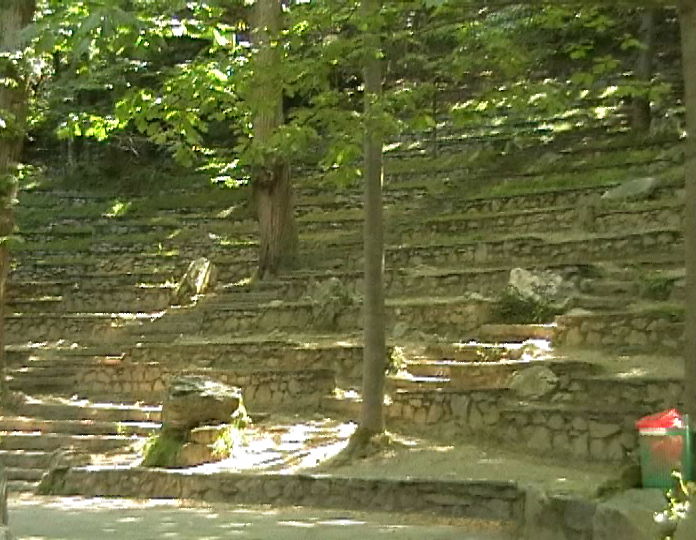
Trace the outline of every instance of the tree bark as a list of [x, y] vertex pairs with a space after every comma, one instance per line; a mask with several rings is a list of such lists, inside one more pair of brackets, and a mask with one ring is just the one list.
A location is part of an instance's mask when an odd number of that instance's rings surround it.
[[[364, 317], [363, 390], [360, 429], [362, 436], [367, 438], [385, 431], [383, 410], [386, 345], [384, 320], [385, 316], [383, 279], [384, 269], [384, 233], [382, 199], [383, 159], [383, 136], [375, 118], [375, 105], [382, 93], [382, 69], [380, 57], [380, 39], [377, 28], [368, 28], [365, 38], [367, 49], [364, 68], [364, 114], [365, 118], [364, 149], [364, 210], [365, 214], [364, 231]], [[363, 21], [371, 27], [379, 14], [380, 0], [363, 0], [361, 6]]]
[[696, 424], [696, 0], [679, 0], [679, 16], [681, 32], [683, 77], [685, 89], [684, 100], [686, 115], [687, 134], [685, 154], [685, 181], [686, 185], [685, 226], [684, 234], [686, 274], [684, 358], [685, 368], [684, 393], [683, 399], [686, 412], [690, 415], [691, 421]]
[[[653, 64], [655, 51], [656, 25], [658, 9], [646, 9], [642, 15], [638, 38], [643, 46], [637, 55], [634, 72], [635, 79], [643, 90], [648, 91], [653, 73]], [[651, 124], [651, 108], [649, 96], [644, 94], [633, 98], [632, 103], [632, 110], [631, 127], [636, 134], [645, 134], [649, 132]]]
[[[8, 391], [6, 376], [5, 335], [5, 292], [10, 259], [7, 238], [12, 234], [15, 224], [13, 210], [13, 204], [17, 194], [16, 171], [21, 152], [24, 136], [28, 86], [28, 81], [22, 79], [22, 75], [19, 70], [4, 58], [0, 58], [0, 79], [12, 80], [12, 85], [0, 85], [0, 118], [3, 122], [0, 126], [0, 403], [4, 405], [7, 401]], [[21, 30], [31, 22], [35, 9], [35, 0], [2, 0], [0, 4], [0, 53], [8, 53], [15, 54], [21, 52]]]
[[[276, 152], [266, 152], [267, 162], [254, 168], [252, 179], [252, 188], [259, 224], [259, 256], [258, 277], [264, 279], [292, 266], [296, 256], [298, 240], [294, 214], [294, 198], [288, 161]], [[281, 0], [257, 0], [254, 9], [254, 37], [258, 52], [254, 77], [254, 122], [253, 129], [255, 142], [262, 147], [268, 144], [278, 127], [283, 124], [283, 93], [280, 72], [282, 58], [280, 49], [273, 44], [281, 29]]]

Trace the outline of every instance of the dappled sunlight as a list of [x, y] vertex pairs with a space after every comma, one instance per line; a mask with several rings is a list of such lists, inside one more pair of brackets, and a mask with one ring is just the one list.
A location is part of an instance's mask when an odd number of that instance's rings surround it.
[[295, 421], [296, 422], [276, 420], [272, 417], [266, 421], [245, 430], [240, 438], [241, 442], [235, 447], [231, 457], [221, 461], [201, 465], [191, 469], [200, 472], [211, 473], [224, 471], [245, 472], [277, 472], [287, 474], [309, 469], [315, 467], [339, 454], [346, 446], [350, 437], [356, 428], [356, 424], [349, 422], [338, 422], [327, 418], [319, 420]]
[[40, 497], [26, 495], [10, 499], [10, 520], [14, 532], [23, 539], [44, 540], [91, 540], [95, 538], [127, 540], [150, 540], [157, 538], [180, 540], [220, 540], [232, 538], [277, 538], [285, 540], [305, 540], [309, 538], [328, 540], [378, 539], [388, 535], [407, 540], [509, 538], [502, 523], [483, 520], [439, 517], [415, 513], [403, 514], [374, 513], [361, 511], [216, 504], [160, 499], [144, 500], [68, 497]]

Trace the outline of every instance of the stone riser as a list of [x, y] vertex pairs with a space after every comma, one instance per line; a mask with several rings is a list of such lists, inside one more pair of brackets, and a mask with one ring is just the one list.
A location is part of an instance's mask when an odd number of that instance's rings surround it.
[[157, 262], [145, 257], [140, 258], [116, 257], [104, 257], [99, 260], [81, 260], [79, 256], [69, 258], [47, 257], [35, 262], [23, 256], [17, 268], [13, 270], [12, 276], [14, 280], [32, 280], [73, 279], [80, 282], [80, 276], [94, 274], [118, 274], [125, 276], [131, 273], [139, 275], [165, 275], [178, 276], [182, 275], [190, 261], [176, 260], [169, 257]]
[[[509, 265], [512, 260], [515, 266], [574, 264], [580, 261], [584, 262], [614, 260], [618, 257], [628, 258], [643, 255], [647, 252], [667, 255], [681, 253], [683, 249], [681, 230], [653, 230], [623, 235], [603, 236], [551, 242], [535, 236], [489, 240], [481, 240], [476, 242], [395, 247], [387, 247], [385, 254], [386, 268], [404, 268], [431, 267], [460, 268], [468, 266], [490, 266]], [[300, 266], [315, 269], [331, 269], [337, 271], [357, 271], [363, 266], [361, 244], [336, 247], [327, 246], [321, 254], [311, 253], [300, 254]], [[236, 263], [234, 272], [237, 276], [242, 265]]]
[[459, 432], [498, 440], [504, 444], [523, 445], [531, 452], [551, 456], [573, 456], [579, 459], [598, 461], [621, 461], [637, 447], [637, 437], [633, 422], [642, 415], [654, 412], [647, 407], [622, 414], [611, 408], [607, 411], [595, 410], [578, 410], [574, 412], [550, 406], [546, 410], [521, 403], [514, 405], [505, 400], [505, 390], [413, 392], [392, 394], [393, 403], [387, 410], [388, 416], [393, 420], [434, 427], [452, 423]]
[[[516, 261], [515, 267], [533, 264], [560, 264], [581, 261], [615, 260], [617, 256], [629, 257], [650, 252], [678, 253], [681, 249], [682, 235], [679, 230], [661, 230], [618, 236], [603, 237], [551, 243], [535, 237], [493, 240], [443, 246], [435, 245], [415, 247], [387, 248], [385, 255], [388, 268], [411, 268], [423, 265], [453, 267], [505, 264]], [[77, 253], [74, 262], [66, 263], [64, 259], [57, 259], [54, 265], [49, 257], [40, 265], [24, 264], [15, 271], [15, 279], [50, 279], [80, 273], [146, 271], [156, 270], [176, 276], [182, 275], [188, 263], [196, 254], [182, 254], [174, 261], [170, 258], [159, 263], [143, 258], [103, 255], [99, 261], [80, 261]], [[320, 256], [315, 252], [301, 253], [299, 259], [302, 266], [328, 269], [332, 268], [343, 271], [359, 269], [362, 265], [361, 244], [337, 247], [326, 246]], [[219, 268], [219, 279], [223, 282], [232, 282], [251, 275], [255, 266], [256, 248], [224, 251], [224, 256], [213, 256], [213, 260]]]
[[631, 406], [643, 407], [653, 411], [663, 410], [676, 407], [682, 400], [683, 386], [681, 381], [671, 379], [663, 380], [633, 380], [625, 378], [616, 379], [592, 377], [590, 378], [574, 378], [559, 391], [554, 398], [558, 402], [580, 402], [609, 408]]
[[145, 423], [119, 422], [97, 422], [90, 420], [75, 421], [67, 420], [42, 420], [18, 417], [5, 417], [0, 418], [0, 431], [10, 432], [15, 431], [39, 431], [43, 433], [55, 433], [75, 435], [129, 435], [148, 436], [159, 430], [159, 426], [155, 424]]
[[103, 452], [128, 446], [136, 442], [136, 438], [119, 436], [73, 436], [58, 434], [2, 434], [0, 445], [0, 450], [30, 450], [51, 451], [68, 447], [72, 447], [79, 451], [92, 452]]
[[26, 417], [60, 420], [87, 420], [107, 422], [122, 422], [126, 421], [137, 422], [160, 422], [160, 406], [153, 407], [139, 406], [101, 407], [77, 404], [73, 405], [34, 403], [24, 403], [19, 405], [16, 413]]
[[553, 342], [555, 346], [575, 348], [623, 348], [647, 351], [661, 351], [665, 353], [680, 353], [682, 347], [684, 327], [683, 323], [663, 315], [646, 313], [640, 314], [615, 313], [606, 315], [564, 316], [558, 317]]
[[[335, 378], [332, 371], [325, 369], [284, 370], [247, 372], [219, 370], [197, 369], [185, 362], [181, 365], [139, 364], [125, 362], [119, 365], [86, 367], [82, 369], [76, 369], [64, 394], [68, 396], [76, 395], [82, 398], [106, 399], [157, 402], [164, 399], [166, 386], [171, 377], [183, 371], [210, 376], [232, 385], [241, 387], [246, 404], [249, 408], [256, 410], [305, 404], [311, 406], [319, 402], [321, 397], [332, 392], [335, 387]], [[15, 389], [23, 389], [22, 384], [15, 384]]]
[[95, 318], [65, 317], [58, 314], [51, 316], [45, 313], [45, 316], [27, 316], [17, 317], [9, 316], [5, 318], [7, 343], [14, 344], [33, 342], [54, 341], [60, 339], [65, 339], [71, 342], [95, 340], [102, 342], [112, 341], [118, 337], [121, 330], [128, 322], [119, 319], [103, 318]]
[[[280, 329], [306, 332], [310, 327], [318, 331], [358, 331], [361, 327], [361, 310], [355, 306], [341, 311], [332, 324], [329, 317], [318, 306], [304, 305], [293, 305], [250, 311], [224, 311], [220, 310], [206, 313], [200, 328], [211, 334], [222, 335], [239, 335]], [[467, 332], [471, 332], [490, 319], [490, 301], [463, 301], [438, 304], [408, 305], [403, 304], [387, 306], [385, 323], [388, 333], [398, 324], [405, 327], [445, 335], [461, 336]]]
[[641, 411], [629, 413], [622, 417], [609, 413], [605, 415], [597, 414], [591, 415], [583, 411], [573, 413], [551, 412], [505, 411], [492, 433], [502, 441], [521, 444], [532, 452], [552, 456], [572, 456], [580, 459], [596, 461], [623, 461], [638, 448], [638, 438], [634, 423], [636, 419], [651, 412], [647, 407]]
[[52, 494], [61, 495], [154, 498], [177, 498], [243, 504], [297, 505], [331, 508], [394, 511], [427, 512], [441, 515], [510, 521], [516, 523], [522, 518], [524, 495], [513, 482], [475, 482], [359, 479], [330, 476], [290, 475], [266, 474], [262, 475], [222, 473], [211, 475], [169, 470], [149, 470], [140, 468], [116, 470], [93, 470], [74, 468], [46, 479], [43, 484]]
[[51, 453], [47, 452], [23, 452], [2, 450], [4, 451], [0, 451], [0, 463], [7, 468], [11, 467], [16, 468], [29, 468], [44, 469], [49, 466], [51, 459]]
[[167, 308], [171, 302], [171, 289], [140, 289], [125, 287], [118, 290], [94, 290], [72, 291], [67, 286], [58, 301], [48, 303], [39, 301], [35, 302], [27, 301], [18, 302], [11, 299], [7, 305], [7, 312], [29, 313], [34, 312], [80, 312], [85, 313], [94, 312], [111, 313], [159, 311]]
[[513, 238], [509, 239], [448, 246], [426, 246], [415, 248], [404, 248], [399, 250], [387, 249], [386, 260], [389, 266], [411, 267], [421, 265], [450, 265], [454, 266], [469, 264], [479, 265], [507, 263], [512, 260], [518, 261], [518, 265], [539, 264], [557, 264], [572, 260], [616, 260], [618, 256], [628, 257], [642, 254], [647, 251], [658, 252], [675, 252], [681, 249], [682, 232], [666, 230], [632, 234], [623, 236], [595, 238], [553, 243], [547, 242], [539, 238]]
[[362, 346], [321, 348], [301, 347], [294, 345], [282, 346], [261, 343], [233, 344], [208, 344], [202, 343], [198, 345], [185, 344], [169, 346], [143, 346], [130, 349], [126, 357], [134, 363], [162, 362], [169, 366], [187, 366], [191, 368], [210, 368], [218, 370], [239, 370], [248, 369], [251, 365], [256, 370], [291, 370], [328, 369], [334, 372], [339, 383], [359, 381], [362, 374]]
[[425, 223], [415, 231], [405, 231], [402, 235], [403, 240], [423, 238], [428, 233], [440, 235], [447, 234], [463, 235], [468, 234], [489, 234], [500, 233], [523, 234], [566, 230], [577, 233], [588, 231], [599, 233], [613, 233], [644, 228], [647, 223], [652, 228], [670, 228], [679, 229], [683, 227], [683, 208], [668, 207], [664, 208], [629, 211], [599, 213], [593, 218], [583, 218], [578, 215], [578, 208], [545, 210], [516, 215], [504, 215], [478, 219], [440, 220]]
[[[488, 214], [503, 212], [517, 212], [523, 210], [529, 210], [560, 207], [579, 207], [586, 199], [600, 196], [606, 191], [608, 187], [594, 187], [526, 194], [506, 197], [496, 197], [484, 199], [472, 200], [463, 199], [455, 200], [449, 197], [442, 201], [442, 204], [437, 206], [442, 211], [456, 211], [463, 214], [471, 214], [475, 213]], [[664, 187], [656, 190], [652, 195], [652, 200], [674, 200], [681, 188], [677, 187]]]

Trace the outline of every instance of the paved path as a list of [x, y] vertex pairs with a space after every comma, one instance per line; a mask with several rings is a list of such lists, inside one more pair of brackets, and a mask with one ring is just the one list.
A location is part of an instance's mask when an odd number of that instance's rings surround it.
[[113, 540], [221, 540], [225, 539], [272, 540], [381, 540], [388, 538], [403, 540], [509, 540], [495, 524], [475, 521], [447, 520], [421, 516], [296, 508], [276, 508], [257, 506], [206, 505], [162, 500], [136, 501], [120, 499], [95, 499], [24, 496], [10, 498], [10, 526], [15, 535], [21, 540]]

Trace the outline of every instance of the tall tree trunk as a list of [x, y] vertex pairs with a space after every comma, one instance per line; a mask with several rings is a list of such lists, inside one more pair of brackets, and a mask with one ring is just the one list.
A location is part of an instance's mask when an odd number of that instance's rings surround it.
[[[5, 296], [6, 282], [9, 269], [9, 252], [6, 240], [13, 232], [15, 223], [12, 207], [17, 195], [16, 172], [24, 137], [28, 82], [22, 79], [20, 71], [5, 58], [0, 57], [0, 80], [10, 80], [14, 83], [10, 85], [0, 83], [0, 166], [0, 403], [6, 404], [8, 395], [6, 375], [5, 336]], [[0, 53], [17, 53], [21, 51], [21, 30], [31, 22], [35, 9], [35, 0], [1, 0], [0, 5]]]
[[[293, 265], [297, 249], [297, 232], [294, 215], [294, 199], [288, 161], [274, 152], [269, 152], [267, 162], [254, 170], [252, 180], [253, 199], [256, 205], [260, 236], [258, 276], [263, 279]], [[281, 31], [281, 0], [257, 0], [254, 10], [254, 36], [258, 52], [254, 82], [254, 140], [261, 146], [268, 144], [276, 129], [283, 124], [283, 95], [280, 71], [282, 58], [280, 49], [272, 44]]]
[[[646, 91], [649, 89], [653, 71], [653, 64], [655, 51], [656, 23], [659, 11], [655, 8], [647, 8], [642, 15], [638, 38], [642, 44], [642, 48], [638, 53], [636, 60], [634, 72], [635, 79], [642, 89]], [[649, 131], [651, 123], [651, 109], [649, 96], [644, 94], [633, 98], [632, 103], [632, 110], [631, 127], [636, 134], [645, 134]]]
[[[365, 214], [364, 231], [364, 314], [363, 397], [359, 431], [365, 439], [384, 431], [384, 416], [383, 411], [386, 343], [383, 276], [384, 272], [384, 233], [382, 199], [382, 165], [383, 135], [375, 117], [375, 105], [382, 93], [382, 69], [380, 57], [380, 37], [377, 29], [373, 27], [366, 32], [366, 52], [364, 70], [364, 114], [365, 118], [364, 151], [364, 210]], [[370, 26], [374, 25], [380, 11], [380, 0], [363, 0], [361, 6], [363, 21]]]
[[685, 89], [684, 98], [686, 113], [687, 134], [685, 156], [685, 172], [686, 192], [684, 240], [685, 244], [686, 278], [685, 333], [684, 355], [685, 369], [684, 392], [683, 399], [686, 411], [690, 416], [692, 423], [696, 424], [696, 0], [679, 0], [679, 16], [681, 32], [683, 76]]

